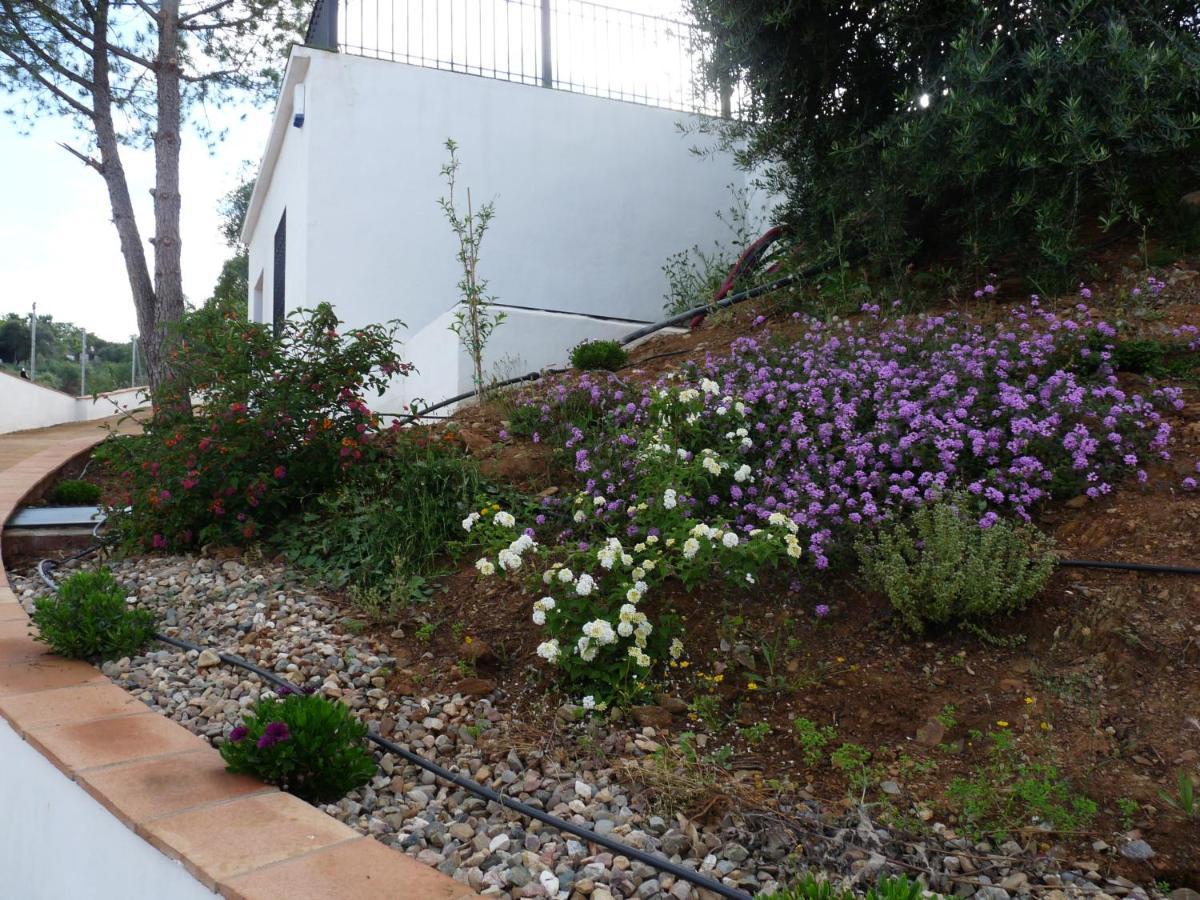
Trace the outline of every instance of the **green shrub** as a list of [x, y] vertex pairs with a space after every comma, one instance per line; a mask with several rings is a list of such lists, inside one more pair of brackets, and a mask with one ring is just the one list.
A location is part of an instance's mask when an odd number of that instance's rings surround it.
[[219, 749], [229, 772], [253, 775], [313, 803], [332, 803], [367, 783], [376, 770], [375, 762], [365, 743], [367, 729], [344, 704], [321, 697], [292, 692], [276, 699], [265, 699], [257, 702], [241, 724], [233, 729]]
[[328, 303], [317, 308], [293, 313], [277, 338], [265, 327], [207, 307], [189, 316], [173, 353], [174, 385], [185, 386], [205, 401], [188, 415], [172, 414], [171, 397], [158, 398], [158, 414], [143, 426], [143, 434], [106, 441], [97, 452], [126, 480], [132, 500], [130, 511], [117, 513], [112, 520], [126, 543], [140, 548], [183, 549], [206, 543], [246, 543], [296, 511], [306, 499], [344, 483], [356, 468], [369, 464], [377, 455], [379, 420], [362, 398], [370, 391], [382, 393], [394, 375], [410, 370], [395, 353], [395, 323], [344, 330]]
[[79, 480], [66, 479], [59, 482], [55, 485], [49, 496], [49, 502], [54, 505], [73, 506], [89, 506], [96, 505], [100, 497], [101, 491], [97, 485]]
[[1200, 27], [1193, 12], [1173, 2], [1100, 0], [991, 4], [960, 0], [871, 5], [807, 0], [688, 0], [695, 19], [715, 38], [709, 74], [714, 91], [722, 84], [746, 85], [739, 115], [725, 127], [744, 164], [763, 166], [766, 185], [788, 197], [784, 215], [797, 226], [797, 237], [816, 248], [836, 233], [899, 272], [916, 251], [931, 259], [957, 248], [964, 263], [981, 266], [1002, 256], [1027, 259], [1051, 272], [1065, 272], [1102, 228], [1179, 230], [1180, 194], [1193, 189], [1200, 152], [1200, 97], [1194, 77], [1200, 62]]
[[413, 578], [431, 573], [450, 542], [462, 536], [461, 520], [471, 511], [476, 496], [482, 492], [483, 482], [475, 462], [456, 448], [399, 434], [386, 455], [380, 455], [372, 466], [357, 468], [345, 483], [318, 496], [301, 515], [288, 522], [274, 541], [291, 561], [336, 584], [391, 594], [402, 600], [410, 596]]
[[981, 619], [1017, 611], [1042, 590], [1053, 569], [1055, 558], [1050, 540], [1031, 526], [1015, 525], [997, 518], [986, 528], [965, 513], [969, 500], [960, 494], [915, 511], [909, 521], [890, 524], [857, 543], [863, 571], [870, 586], [884, 592], [907, 626], [918, 633], [928, 625], [975, 624]]
[[583, 341], [571, 350], [570, 361], [575, 368], [582, 371], [599, 370], [615, 371], [628, 364], [628, 354], [616, 340], [597, 340], [595, 341]]
[[63, 580], [57, 594], [36, 599], [32, 620], [39, 632], [36, 639], [49, 645], [55, 653], [68, 658], [105, 661], [135, 655], [154, 637], [154, 617], [148, 610], [129, 609], [125, 600], [125, 593], [113, 578], [108, 569], [97, 572], [79, 572]]

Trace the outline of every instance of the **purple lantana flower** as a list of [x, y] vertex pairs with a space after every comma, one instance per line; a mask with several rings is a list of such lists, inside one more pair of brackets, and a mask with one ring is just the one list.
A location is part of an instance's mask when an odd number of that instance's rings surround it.
[[239, 725], [232, 729], [229, 735], [229, 741], [233, 743], [237, 743], [243, 740], [248, 735], [248, 730], [245, 726]]
[[817, 617], [823, 618], [830, 613], [830, 607], [825, 604], [818, 604], [814, 611]]
[[268, 722], [263, 734], [258, 740], [256, 744], [258, 749], [267, 749], [277, 744], [288, 740], [291, 736], [288, 727], [284, 722]]

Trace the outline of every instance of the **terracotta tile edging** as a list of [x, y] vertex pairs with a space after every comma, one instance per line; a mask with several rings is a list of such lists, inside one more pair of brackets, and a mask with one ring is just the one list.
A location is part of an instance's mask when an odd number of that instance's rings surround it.
[[[29, 621], [10, 586], [0, 557], [0, 714], [18, 735], [101, 804], [118, 821], [183, 866], [202, 883], [230, 900], [275, 900], [282, 895], [297, 900], [374, 900], [384, 896], [401, 900], [457, 900], [477, 895], [463, 884], [355, 830], [301, 800], [255, 780], [226, 773], [219, 755], [207, 742], [174, 721], [151, 710], [86, 663], [60, 659], [28, 635]], [[10, 518], [22, 501], [77, 456], [89, 452], [104, 435], [59, 441], [0, 472], [0, 526]]]

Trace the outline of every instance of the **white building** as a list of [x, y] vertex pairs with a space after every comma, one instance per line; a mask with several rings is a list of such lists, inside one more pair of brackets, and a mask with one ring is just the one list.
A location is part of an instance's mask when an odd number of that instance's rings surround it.
[[474, 205], [494, 199], [497, 214], [483, 242], [479, 273], [508, 316], [487, 347], [484, 371], [497, 378], [563, 362], [570, 347], [584, 338], [618, 337], [661, 316], [666, 282], [661, 268], [670, 254], [729, 236], [714, 214], [730, 205], [730, 185], [744, 187], [747, 176], [705, 136], [686, 126], [697, 124], [688, 77], [687, 26], [569, 0], [331, 0], [318, 0], [307, 45], [293, 48], [242, 236], [250, 254], [250, 314], [256, 322], [280, 321], [289, 311], [328, 300], [351, 326], [397, 318], [405, 322], [404, 354], [420, 372], [399, 382], [377, 408], [397, 412], [415, 400], [434, 402], [472, 388], [470, 362], [449, 327], [458, 298], [457, 242], [437, 203], [447, 190], [439, 171], [448, 159], [444, 141], [452, 137], [460, 147], [459, 202], [470, 187]]

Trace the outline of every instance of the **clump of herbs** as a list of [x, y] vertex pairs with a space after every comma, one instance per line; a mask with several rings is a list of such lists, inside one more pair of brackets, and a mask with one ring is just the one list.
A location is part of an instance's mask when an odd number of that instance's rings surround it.
[[96, 572], [79, 572], [67, 578], [60, 584], [58, 594], [37, 598], [31, 619], [38, 629], [37, 640], [50, 646], [55, 653], [68, 658], [105, 661], [135, 655], [154, 637], [154, 617], [150, 611], [130, 608], [125, 601], [125, 593], [106, 568]]

